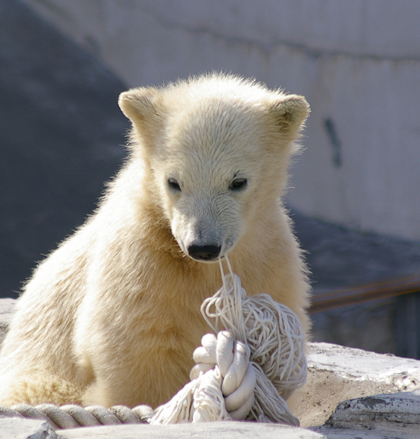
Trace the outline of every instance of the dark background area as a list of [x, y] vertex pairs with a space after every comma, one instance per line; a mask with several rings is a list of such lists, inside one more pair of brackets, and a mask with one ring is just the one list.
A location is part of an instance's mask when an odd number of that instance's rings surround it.
[[55, 248], [57, 243], [79, 226], [93, 209], [105, 182], [117, 171], [124, 154], [124, 137], [129, 125], [117, 106], [118, 94], [127, 87], [97, 62], [66, 40], [19, 2], [0, 0], [0, 296], [15, 297], [22, 283], [30, 274], [35, 262]]

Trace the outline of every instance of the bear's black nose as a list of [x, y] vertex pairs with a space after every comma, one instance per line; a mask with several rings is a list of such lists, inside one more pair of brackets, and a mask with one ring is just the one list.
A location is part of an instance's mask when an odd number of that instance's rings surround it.
[[211, 245], [197, 246], [199, 245], [192, 245], [188, 247], [188, 253], [191, 258], [198, 260], [209, 261], [217, 259], [220, 254], [221, 246]]

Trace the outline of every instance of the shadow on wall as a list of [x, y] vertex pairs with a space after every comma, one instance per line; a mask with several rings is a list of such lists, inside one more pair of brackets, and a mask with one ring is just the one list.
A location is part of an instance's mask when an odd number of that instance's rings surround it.
[[40, 259], [76, 228], [93, 209], [103, 187], [103, 183], [115, 173], [124, 154], [124, 135], [129, 125], [117, 106], [118, 94], [127, 88], [101, 65], [69, 42], [20, 3], [1, 0], [0, 5], [0, 103], [0, 128], [2, 144], [0, 151], [0, 278], [0, 296], [15, 297], [22, 283], [30, 274], [35, 262]]

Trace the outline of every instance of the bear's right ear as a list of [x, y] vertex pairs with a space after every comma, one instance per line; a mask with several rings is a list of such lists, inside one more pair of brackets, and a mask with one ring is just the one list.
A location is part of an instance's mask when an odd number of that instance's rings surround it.
[[277, 125], [284, 134], [289, 134], [292, 138], [296, 136], [309, 114], [310, 109], [308, 104], [303, 96], [295, 95], [281, 95], [269, 105], [269, 111], [274, 118]]
[[138, 124], [143, 125], [145, 121], [159, 117], [158, 106], [158, 98], [160, 94], [156, 88], [135, 88], [120, 94], [118, 103], [123, 113], [133, 124], [138, 125]]

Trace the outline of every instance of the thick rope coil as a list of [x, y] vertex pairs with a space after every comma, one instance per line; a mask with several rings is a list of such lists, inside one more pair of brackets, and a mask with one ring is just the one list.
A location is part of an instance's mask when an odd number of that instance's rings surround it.
[[221, 390], [223, 395], [226, 409], [229, 415], [232, 419], [241, 420], [246, 418], [254, 402], [254, 390], [256, 383], [256, 377], [255, 372], [252, 366], [249, 362], [250, 351], [248, 346], [243, 343], [234, 340], [232, 334], [228, 331], [220, 331], [216, 337], [214, 334], [206, 334], [202, 339], [202, 346], [198, 347], [193, 354], [193, 359], [197, 363], [190, 372], [190, 376], [191, 380], [198, 378], [201, 373], [205, 373], [209, 370], [218, 367], [223, 380], [221, 384]]
[[52, 404], [41, 404], [36, 406], [32, 406], [28, 404], [18, 404], [10, 408], [4, 407], [0, 407], [0, 417], [22, 417], [32, 419], [39, 419], [47, 421], [54, 429], [66, 429], [91, 426], [124, 424], [147, 423], [154, 413], [153, 409], [143, 404], [132, 409], [120, 405], [112, 407], [108, 409], [101, 406], [93, 406], [83, 407], [76, 405], [65, 405], [58, 407]]

